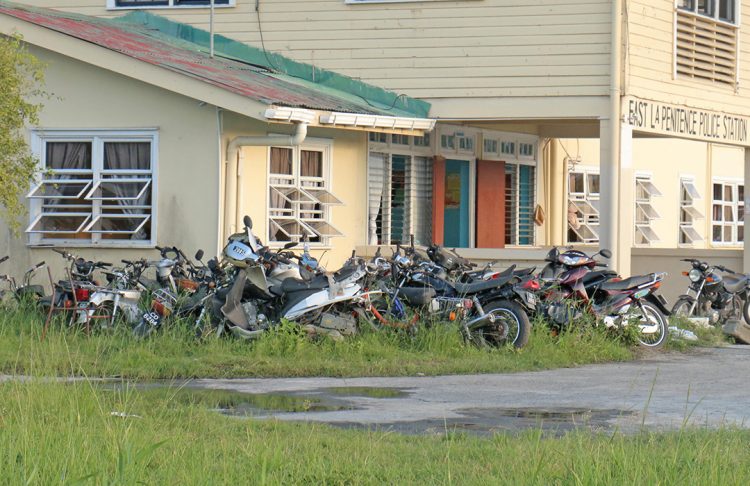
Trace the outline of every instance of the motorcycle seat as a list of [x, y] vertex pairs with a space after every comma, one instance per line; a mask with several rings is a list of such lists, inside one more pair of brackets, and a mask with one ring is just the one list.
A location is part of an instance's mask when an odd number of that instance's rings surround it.
[[582, 278], [582, 282], [584, 286], [588, 286], [592, 284], [604, 282], [606, 280], [616, 277], [617, 273], [611, 270], [600, 270], [598, 271], [593, 271], [588, 273]]
[[746, 275], [727, 275], [723, 277], [723, 282], [724, 286], [729, 292], [736, 293], [741, 291], [750, 284], [750, 278]]
[[501, 287], [508, 283], [513, 277], [512, 273], [509, 275], [500, 275], [498, 278], [490, 280], [467, 283], [454, 283], [452, 284], [454, 288], [458, 293], [463, 295], [477, 293], [483, 291]]
[[652, 275], [648, 275], [644, 276], [636, 276], [621, 280], [605, 282], [599, 287], [603, 290], [610, 290], [614, 291], [619, 290], [627, 290], [650, 282], [654, 279]]
[[328, 287], [328, 280], [324, 275], [320, 275], [308, 282], [300, 279], [290, 278], [283, 280], [281, 287], [282, 291], [286, 293], [315, 290], [321, 290]]

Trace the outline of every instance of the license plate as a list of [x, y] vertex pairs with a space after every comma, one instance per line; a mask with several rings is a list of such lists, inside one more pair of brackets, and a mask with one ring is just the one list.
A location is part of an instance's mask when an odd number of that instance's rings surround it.
[[144, 321], [153, 327], [159, 327], [162, 319], [162, 316], [158, 313], [154, 311], [150, 311], [143, 314], [142, 317]]
[[530, 293], [526, 293], [526, 300], [529, 305], [532, 306], [536, 305], [536, 298], [535, 294]]

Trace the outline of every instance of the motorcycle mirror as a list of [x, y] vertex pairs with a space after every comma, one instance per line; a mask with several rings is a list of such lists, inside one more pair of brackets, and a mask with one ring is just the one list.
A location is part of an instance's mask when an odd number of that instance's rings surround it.
[[249, 215], [245, 215], [243, 219], [243, 223], [247, 229], [252, 229], [253, 225], [252, 220]]
[[285, 244], [283, 248], [286, 250], [293, 248], [297, 246], [297, 242], [293, 242], [293, 241]]
[[204, 255], [204, 251], [201, 249], [200, 249], [196, 252], [195, 257], [195, 258], [197, 261], [201, 261]]
[[215, 271], [218, 267], [218, 263], [216, 259], [214, 258], [212, 258], [212, 259], [208, 261], [208, 266], [211, 271]]
[[603, 249], [599, 251], [599, 254], [605, 258], [609, 259], [612, 257], [612, 253], [610, 250], [606, 249]]

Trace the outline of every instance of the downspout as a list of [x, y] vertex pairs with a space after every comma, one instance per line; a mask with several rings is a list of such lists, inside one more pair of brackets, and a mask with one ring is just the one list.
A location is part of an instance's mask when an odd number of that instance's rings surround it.
[[247, 146], [297, 146], [303, 143], [307, 135], [307, 123], [296, 123], [294, 135], [241, 136], [236, 137], [227, 144], [226, 159], [227, 168], [226, 179], [225, 202], [225, 213], [224, 222], [225, 236], [237, 232], [239, 216], [238, 211], [240, 200], [237, 193], [242, 190], [242, 174], [241, 169], [242, 153], [241, 148]]
[[613, 0], [613, 6], [611, 24], [612, 33], [611, 40], [610, 94], [609, 133], [610, 144], [609, 149], [609, 161], [610, 167], [608, 171], [611, 181], [602, 181], [602, 185], [612, 191], [609, 195], [610, 202], [606, 216], [611, 223], [607, 225], [606, 244], [612, 245], [610, 249], [613, 253], [612, 265], [619, 268], [620, 244], [619, 225], [620, 203], [620, 176], [621, 166], [620, 155], [621, 135], [620, 116], [621, 112], [622, 40], [622, 0]]

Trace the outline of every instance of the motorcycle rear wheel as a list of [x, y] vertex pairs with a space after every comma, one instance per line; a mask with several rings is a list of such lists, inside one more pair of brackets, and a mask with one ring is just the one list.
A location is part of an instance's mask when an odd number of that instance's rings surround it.
[[503, 300], [497, 300], [489, 303], [484, 306], [485, 313], [494, 315], [496, 321], [474, 329], [469, 330], [469, 341], [480, 347], [499, 347], [510, 344], [519, 349], [524, 347], [528, 342], [531, 325], [527, 314], [519, 305], [511, 301]]

